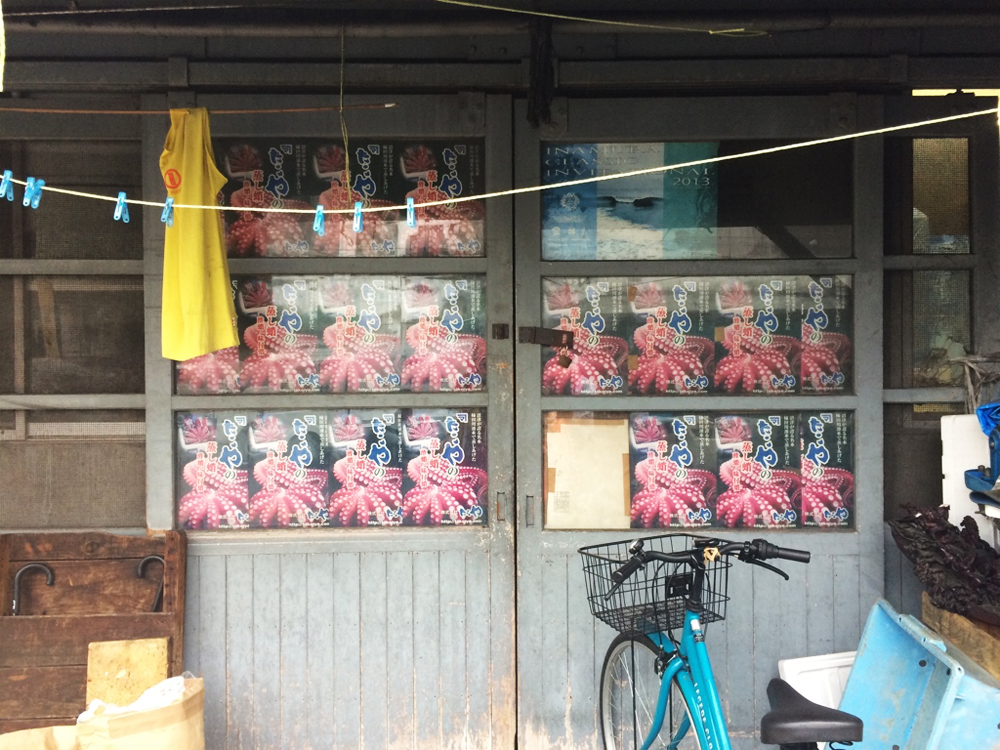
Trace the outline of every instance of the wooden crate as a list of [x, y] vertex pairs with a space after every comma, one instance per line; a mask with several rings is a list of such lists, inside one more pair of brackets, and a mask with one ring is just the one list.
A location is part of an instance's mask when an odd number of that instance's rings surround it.
[[[88, 647], [91, 642], [169, 637], [169, 669], [171, 677], [182, 673], [186, 539], [180, 531], [154, 537], [133, 537], [94, 532], [75, 533], [32, 533], [0, 535], [0, 733], [38, 726], [73, 723], [86, 706]], [[20, 614], [12, 617], [13, 582], [16, 572], [32, 561], [46, 564], [55, 575], [53, 586], [47, 586], [45, 573], [33, 570], [21, 577]], [[150, 555], [162, 555], [165, 564], [148, 563], [144, 579], [135, 575], [139, 561]], [[164, 598], [159, 612], [150, 611], [162, 580]]]
[[959, 650], [963, 652], [995, 678], [1000, 681], [1000, 627], [993, 626], [940, 609], [931, 604], [928, 594], [924, 592], [922, 596], [922, 618], [926, 625], [954, 644]]

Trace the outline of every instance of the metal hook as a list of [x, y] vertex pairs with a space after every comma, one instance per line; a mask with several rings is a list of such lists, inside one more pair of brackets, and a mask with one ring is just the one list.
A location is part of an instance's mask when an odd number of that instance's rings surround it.
[[[164, 567], [163, 575], [165, 579], [165, 565], [164, 558], [159, 555], [149, 555], [141, 560], [138, 564], [136, 574], [137, 578], [144, 578], [144, 570], [147, 564], [152, 561], [159, 561]], [[159, 611], [161, 606], [163, 594], [164, 583], [162, 579], [161, 580], [150, 612], [155, 612]]]
[[42, 563], [28, 563], [19, 569], [14, 577], [13, 590], [12, 615], [16, 617], [19, 613], [19, 607], [20, 581], [23, 574], [31, 570], [43, 570], [47, 575], [46, 586], [52, 586], [54, 582], [54, 575], [52, 570], [46, 565]]

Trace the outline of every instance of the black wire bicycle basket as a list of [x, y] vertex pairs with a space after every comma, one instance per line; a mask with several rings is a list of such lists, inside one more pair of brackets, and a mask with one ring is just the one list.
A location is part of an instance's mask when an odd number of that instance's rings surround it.
[[[614, 585], [611, 575], [630, 559], [629, 546], [634, 539], [580, 548], [590, 608], [593, 615], [620, 632], [656, 633], [683, 628], [686, 601], [694, 582], [694, 571], [688, 563], [648, 562], [621, 585], [610, 597], [605, 598]], [[726, 556], [719, 556], [715, 561], [707, 563], [702, 594], [701, 624], [724, 620], [728, 593], [728, 573], [731, 563]], [[691, 550], [696, 540], [707, 538], [689, 534], [675, 533], [643, 538], [645, 550], [672, 553]]]

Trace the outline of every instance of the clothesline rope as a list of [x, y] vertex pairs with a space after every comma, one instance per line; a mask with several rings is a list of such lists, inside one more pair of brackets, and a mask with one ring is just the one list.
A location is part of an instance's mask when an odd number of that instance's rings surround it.
[[[848, 134], [765, 148], [744, 152], [624, 172], [566, 181], [544, 185], [529, 186], [466, 196], [414, 203], [412, 208], [423, 208], [512, 196], [665, 172], [689, 167], [722, 162], [866, 137], [978, 117], [991, 114], [1000, 117], [1000, 107], [993, 108]], [[259, 213], [277, 213], [307, 215], [315, 215], [316, 209], [297, 209], [266, 207], [244, 207], [185, 204], [174, 203], [172, 208], [222, 211], [231, 210]], [[120, 198], [56, 187], [45, 184], [41, 191], [118, 203]], [[360, 208], [362, 213], [405, 211], [408, 205], [397, 205]], [[125, 203], [133, 205], [164, 208], [166, 203], [136, 199], [125, 199]], [[354, 208], [341, 209], [324, 209], [324, 214], [342, 214], [347, 215], [357, 213]], [[26, 181], [11, 177], [10, 182], [24, 186]]]

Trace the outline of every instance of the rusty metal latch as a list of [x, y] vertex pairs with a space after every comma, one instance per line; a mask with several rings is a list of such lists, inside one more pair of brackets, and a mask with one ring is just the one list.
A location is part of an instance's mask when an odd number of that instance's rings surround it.
[[574, 335], [572, 331], [537, 327], [518, 327], [518, 343], [530, 343], [557, 348], [570, 348], [573, 344]]

